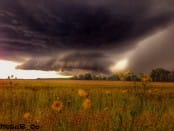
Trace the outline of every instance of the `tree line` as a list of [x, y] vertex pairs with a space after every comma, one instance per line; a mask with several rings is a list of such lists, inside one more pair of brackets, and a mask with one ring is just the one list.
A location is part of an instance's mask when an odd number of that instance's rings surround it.
[[77, 76], [75, 76], [71, 79], [78, 80], [103, 80], [120, 81], [145, 81], [162, 82], [174, 82], [174, 71], [169, 71], [165, 69], [161, 68], [155, 68], [157, 69], [153, 69], [150, 74], [146, 74], [142, 73], [136, 74], [132, 71], [130, 70], [128, 70], [124, 72], [120, 72], [113, 74], [109, 76], [96, 75], [91, 73], [81, 74]]

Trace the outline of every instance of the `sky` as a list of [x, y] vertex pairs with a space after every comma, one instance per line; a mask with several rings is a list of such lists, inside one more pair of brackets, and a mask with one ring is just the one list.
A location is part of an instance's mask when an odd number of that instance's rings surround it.
[[[174, 70], [174, 62], [173, 60], [174, 52], [174, 0], [169, 0], [102, 0], [48, 0], [0, 0], [0, 64], [0, 78], [4, 77], [8, 74], [18, 74], [19, 77], [31, 78], [35, 73], [35, 77], [58, 77], [69, 76], [84, 72], [90, 72], [102, 74], [109, 74], [114, 73], [117, 71], [130, 69], [137, 73], [143, 72], [148, 73], [154, 68], [160, 67], [165, 68], [170, 70]], [[7, 69], [12, 67], [13, 71], [9, 69]]]

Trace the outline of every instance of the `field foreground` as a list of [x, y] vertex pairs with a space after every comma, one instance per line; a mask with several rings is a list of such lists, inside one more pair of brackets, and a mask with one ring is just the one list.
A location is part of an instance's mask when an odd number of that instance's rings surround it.
[[135, 131], [163, 131], [174, 130], [174, 83], [158, 83], [126, 82], [104, 81], [83, 81], [61, 80], [0, 80], [0, 130], [3, 129], [2, 124], [15, 125], [16, 130], [19, 131], [19, 126], [16, 125], [22, 124], [28, 129], [42, 131], [120, 131], [124, 130]]

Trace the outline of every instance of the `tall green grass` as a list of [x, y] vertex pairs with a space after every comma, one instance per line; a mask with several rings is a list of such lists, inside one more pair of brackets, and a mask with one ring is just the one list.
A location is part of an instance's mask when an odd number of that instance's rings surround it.
[[[66, 81], [28, 80], [0, 80], [0, 123], [13, 123], [15, 124], [22, 123], [28, 124], [32, 123], [40, 126], [39, 130], [42, 131], [120, 131], [124, 130], [133, 131], [150, 131], [157, 130], [161, 131], [174, 130], [174, 84], [170, 83], [145, 83], [145, 85], [140, 82], [139, 83], [131, 82], [118, 82], [96, 81]], [[63, 107], [61, 111], [56, 111], [51, 108], [52, 104], [59, 99], [63, 103]], [[87, 110], [83, 110], [83, 101], [87, 98], [91, 100], [91, 107]], [[83, 97], [78, 95], [79, 88], [85, 91], [90, 95]], [[24, 117], [27, 112], [32, 116], [27, 119]]]

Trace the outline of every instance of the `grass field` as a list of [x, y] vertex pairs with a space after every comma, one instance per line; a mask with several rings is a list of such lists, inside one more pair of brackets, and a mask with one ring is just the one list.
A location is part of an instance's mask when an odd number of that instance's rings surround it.
[[[0, 124], [24, 124], [28, 128], [34, 128], [39, 131], [120, 131], [124, 130], [133, 131], [166, 131], [174, 130], [174, 83], [153, 83], [131, 82], [98, 81], [84, 81], [62, 80], [0, 80]], [[40, 129], [36, 129], [38, 125]]]

